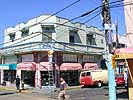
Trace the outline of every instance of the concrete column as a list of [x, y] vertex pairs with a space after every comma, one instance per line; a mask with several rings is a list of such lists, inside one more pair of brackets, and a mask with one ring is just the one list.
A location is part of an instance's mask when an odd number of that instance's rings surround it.
[[4, 79], [4, 72], [1, 68], [0, 73], [0, 77], [1, 75], [0, 79], [1, 85], [3, 83]]

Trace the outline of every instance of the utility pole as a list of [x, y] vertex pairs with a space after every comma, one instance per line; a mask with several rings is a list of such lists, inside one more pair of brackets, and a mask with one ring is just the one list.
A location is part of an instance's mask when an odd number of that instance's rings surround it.
[[119, 44], [118, 35], [118, 19], [116, 22], [116, 48], [119, 48]]
[[108, 78], [109, 92], [109, 100], [116, 100], [116, 87], [115, 78], [114, 69], [112, 67], [112, 61], [111, 63], [112, 59], [112, 52], [113, 48], [112, 43], [112, 28], [111, 19], [109, 5], [109, 1], [107, 0], [102, 0], [102, 13], [103, 21], [103, 25], [105, 29], [105, 34], [106, 46], [108, 51], [106, 55], [107, 55], [107, 62], [108, 74]]

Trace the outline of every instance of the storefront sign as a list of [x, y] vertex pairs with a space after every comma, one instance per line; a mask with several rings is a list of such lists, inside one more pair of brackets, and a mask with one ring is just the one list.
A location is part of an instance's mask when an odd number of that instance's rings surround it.
[[16, 64], [0, 64], [0, 69], [5, 70], [16, 70]]
[[90, 56], [83, 56], [83, 62], [95, 61], [94, 60], [94, 56], [92, 56], [88, 55]]
[[3, 70], [9, 70], [9, 65], [0, 65], [0, 69]]
[[73, 62], [77, 62], [77, 55], [64, 54], [63, 55], [63, 61], [66, 62], [66, 61]]
[[22, 55], [22, 62], [33, 62], [34, 61], [34, 57], [33, 54], [25, 54], [27, 55]]

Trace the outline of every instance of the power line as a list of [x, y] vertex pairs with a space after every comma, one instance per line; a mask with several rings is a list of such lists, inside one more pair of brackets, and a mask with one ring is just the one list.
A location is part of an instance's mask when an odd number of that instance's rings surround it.
[[[26, 27], [28, 28], [34, 26], [41, 23], [42, 22], [46, 20], [59, 13], [72, 6], [77, 3], [81, 1], [82, 0], [78, 0], [74, 2], [60, 10], [53, 14], [44, 19], [37, 23], [29, 26]], [[82, 17], [87, 15], [92, 12], [90, 11], [82, 15], [80, 16]], [[109, 3], [111, 4], [123, 1], [124, 0], [119, 0], [117, 1]], [[95, 8], [91, 11], [93, 12], [93, 10], [95, 10], [103, 6], [99, 6]], [[10, 31], [10, 33], [13, 33], [14, 31]], [[21, 30], [19, 29], [17, 31], [16, 29], [15, 32]], [[6, 36], [1, 36], [3, 37], [0, 37], [1, 38], [5, 37]], [[75, 17], [75, 19], [76, 19], [76, 18]], [[24, 28], [25, 28], [25, 27], [24, 26]], [[8, 36], [8, 35], [7, 34], [7, 36]]]
[[101, 11], [100, 13], [97, 13], [96, 15], [84, 22], [83, 21], [84, 24], [87, 23], [93, 19], [100, 15]]
[[[74, 20], [79, 18], [82, 17], [86, 16], [86, 15], [90, 14], [99, 8], [101, 6], [97, 7], [90, 11], [81, 15], [81, 16], [76, 17], [63, 23], [62, 25]], [[119, 2], [121, 1], [117, 1], [115, 2], [111, 2], [111, 4], [114, 3]], [[59, 27], [58, 25], [57, 27]]]
[[[58, 11], [44, 19], [40, 21], [39, 22], [32, 25], [26, 27], [27, 28], [34, 26], [41, 23], [42, 22], [54, 16], [55, 15], [56, 15], [70, 7], [81, 1], [82, 0], [78, 0], [68, 5], [62, 9]], [[21, 30], [19, 28], [18, 30], [15, 30], [15, 33], [17, 31]], [[11, 33], [14, 32], [13, 30], [12, 32], [9, 33]], [[2, 36], [2, 38], [4, 37], [6, 36]], [[0, 38], [1, 38], [1, 37], [0, 36]], [[25, 28], [25, 27], [24, 27], [24, 28]]]
[[[94, 9], [88, 12], [81, 15], [74, 18], [72, 18], [72, 19], [67, 21], [62, 24], [63, 25], [67, 23], [72, 21], [81, 17], [83, 17], [87, 15], [92, 13], [94, 11], [98, 9], [99, 8], [94, 8]], [[58, 27], [60, 26], [56, 26], [56, 28]]]
[[[64, 46], [65, 47], [69, 49], [67, 50], [72, 50], [76, 52], [76, 51], [79, 52], [89, 53], [87, 52], [92, 53], [98, 53], [102, 51], [95, 52], [93, 51], [87, 51], [89, 52], [81, 50], [73, 48], [74, 47], [70, 47], [67, 45], [57, 41], [54, 39], [53, 39], [47, 35], [41, 32], [35, 32], [37, 33], [45, 35], [45, 36], [55, 42], [52, 43], [57, 43]], [[26, 47], [22, 47], [14, 50], [19, 50], [24, 49], [35, 46], [38, 46], [38, 44], [34, 44]], [[7, 49], [10, 48], [12, 48], [20, 46], [26, 46], [23, 44], [19, 44], [21, 45], [11, 46], [7, 47]], [[66, 50], [61, 49], [61, 50], [66, 51]], [[43, 42], [41, 43], [45, 43], [47, 42]], [[30, 44], [29, 42], [28, 44]], [[33, 41], [33, 43], [34, 43], [34, 42]], [[38, 42], [37, 41], [37, 43], [38, 43]]]

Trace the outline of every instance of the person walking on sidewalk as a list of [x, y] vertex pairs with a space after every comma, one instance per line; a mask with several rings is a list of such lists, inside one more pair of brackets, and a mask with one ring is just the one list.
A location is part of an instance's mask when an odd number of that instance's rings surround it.
[[58, 96], [58, 100], [65, 100], [66, 90], [66, 83], [62, 77], [60, 79], [60, 90]]
[[17, 92], [20, 92], [20, 79], [18, 75], [17, 74], [16, 81], [16, 86]]
[[124, 74], [125, 86], [126, 89], [128, 89], [128, 71], [126, 70]]

